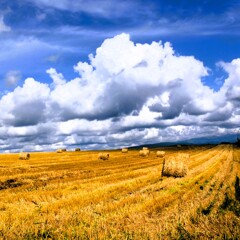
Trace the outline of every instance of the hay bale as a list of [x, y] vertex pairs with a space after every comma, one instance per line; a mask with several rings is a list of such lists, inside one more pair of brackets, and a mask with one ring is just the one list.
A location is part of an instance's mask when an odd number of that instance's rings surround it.
[[98, 156], [98, 160], [108, 160], [109, 158], [109, 153], [99, 153]]
[[165, 151], [157, 151], [156, 153], [157, 157], [159, 157], [163, 158], [165, 155]]
[[148, 150], [148, 147], [143, 147], [142, 150]]
[[81, 149], [80, 148], [76, 148], [75, 151], [81, 151]]
[[147, 149], [145, 150], [140, 150], [139, 152], [139, 156], [145, 156], [143, 157], [148, 156], [149, 156], [150, 151]]
[[22, 160], [28, 160], [30, 158], [30, 154], [28, 153], [21, 152], [20, 154], [19, 152], [19, 159]]
[[56, 153], [57, 152], [58, 153], [62, 153], [62, 149], [57, 149]]
[[164, 161], [163, 164], [162, 172], [162, 176], [168, 176], [179, 177], [183, 177], [187, 175], [188, 170], [188, 166], [189, 154], [181, 153], [180, 153], [179, 154], [172, 156], [167, 157]]
[[128, 151], [128, 149], [126, 148], [122, 148], [121, 152], [122, 150], [122, 153], [127, 153]]

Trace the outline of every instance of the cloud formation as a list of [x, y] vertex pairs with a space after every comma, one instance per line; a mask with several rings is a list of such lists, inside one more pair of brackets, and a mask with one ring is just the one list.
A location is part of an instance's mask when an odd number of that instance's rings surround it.
[[4, 19], [3, 15], [0, 15], [0, 33], [3, 32], [7, 32], [11, 31], [11, 28], [4, 23]]
[[38, 7], [42, 8], [47, 7], [54, 8], [59, 10], [63, 10], [73, 12], [82, 12], [93, 15], [96, 15], [107, 18], [114, 16], [117, 17], [121, 16], [124, 12], [129, 11], [129, 8], [135, 11], [134, 7], [135, 8], [139, 6], [138, 2], [134, 2], [134, 1], [131, 2], [124, 0], [118, 2], [116, 8], [116, 2], [112, 0], [97, 0], [99, 1], [91, 0], [86, 1], [82, 0], [75, 1], [67, 0], [63, 0], [59, 1], [51, 0], [45, 1], [47, 0], [24, 0], [27, 2], [31, 2], [37, 5]]
[[2, 150], [12, 149], [49, 150], [61, 146], [74, 146], [79, 145], [83, 148], [104, 148], [135, 145], [139, 144], [181, 140], [196, 137], [208, 137], [234, 133], [239, 125], [240, 117], [240, 59], [235, 59], [228, 63], [222, 62], [218, 64], [229, 74], [219, 91], [215, 91], [203, 83], [202, 79], [208, 75], [209, 70], [203, 63], [192, 56], [183, 56], [176, 54], [170, 43], [154, 42], [147, 44], [134, 43], [128, 34], [121, 34], [104, 41], [94, 54], [89, 54], [89, 62], [79, 62], [74, 66], [74, 70], [79, 76], [71, 80], [65, 79], [62, 73], [58, 73], [56, 69], [52, 68], [46, 70], [52, 80], [51, 84], [41, 83], [32, 78], [27, 78], [22, 87], [18, 87], [4, 95], [0, 100], [0, 131], [2, 140], [12, 138], [0, 146]]
[[12, 87], [16, 86], [18, 82], [21, 78], [21, 73], [19, 71], [14, 70], [7, 72], [7, 73], [5, 77], [5, 81], [7, 85], [8, 86]]

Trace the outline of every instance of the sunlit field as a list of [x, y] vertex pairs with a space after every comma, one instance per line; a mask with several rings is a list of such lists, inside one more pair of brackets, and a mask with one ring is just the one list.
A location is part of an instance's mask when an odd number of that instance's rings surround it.
[[18, 160], [18, 154], [0, 154], [0, 239], [158, 239], [240, 239], [240, 149], [230, 145], [209, 146], [197, 146], [159, 149], [166, 151], [166, 156], [179, 152], [190, 153], [189, 168], [188, 175], [182, 178], [162, 177], [163, 158], [157, 158], [156, 153], [157, 149], [151, 149], [149, 157], [141, 157], [138, 150], [129, 150], [127, 154], [120, 151], [108, 151], [110, 155], [109, 160], [98, 160], [98, 151], [35, 153], [31, 153], [30, 160]]

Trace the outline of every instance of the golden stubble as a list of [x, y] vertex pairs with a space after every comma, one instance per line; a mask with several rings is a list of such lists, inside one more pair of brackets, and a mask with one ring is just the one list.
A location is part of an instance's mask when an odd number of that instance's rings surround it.
[[[210, 146], [150, 149], [150, 153], [148, 157], [139, 156], [139, 150], [128, 150], [127, 154], [123, 154], [121, 150], [109, 151], [109, 160], [98, 160], [98, 151], [77, 151], [57, 153], [31, 153], [29, 160], [18, 160], [18, 154], [0, 154], [0, 238], [5, 239], [126, 239], [205, 239], [223, 237], [234, 238], [238, 237], [240, 224], [238, 212], [239, 203], [236, 199], [236, 180], [240, 172], [240, 150], [230, 145], [220, 145], [218, 146]], [[164, 158], [158, 158], [156, 151], [165, 151], [165, 157], [173, 156], [179, 153], [186, 153], [190, 155], [188, 162], [188, 174], [183, 178], [166, 177], [161, 175]]]

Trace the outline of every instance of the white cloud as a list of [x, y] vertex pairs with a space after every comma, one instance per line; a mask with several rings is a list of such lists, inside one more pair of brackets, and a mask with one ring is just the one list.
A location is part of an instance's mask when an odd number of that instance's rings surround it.
[[219, 94], [225, 94], [225, 97], [230, 100], [234, 101], [235, 100], [240, 101], [240, 58], [236, 59], [235, 59], [230, 63], [220, 62], [219, 64], [229, 75], [227, 79], [225, 81], [221, 89]]
[[[96, 51], [96, 56], [90, 55], [90, 64], [80, 62], [74, 69], [80, 73], [82, 78], [78, 80], [78, 84], [82, 84], [82, 93], [88, 93], [87, 97], [92, 107], [92, 112], [95, 112], [98, 117], [118, 116], [124, 114], [129, 114], [133, 111], [140, 111], [145, 102], [152, 97], [160, 97], [164, 92], [168, 92], [168, 103], [169, 107], [165, 107], [164, 117], [175, 117], [179, 115], [185, 105], [189, 104], [192, 97], [202, 98], [203, 93], [210, 98], [213, 93], [210, 89], [205, 87], [201, 82], [201, 77], [207, 76], [207, 70], [201, 62], [192, 57], [176, 56], [170, 44], [165, 42], [165, 44], [154, 42], [151, 44], [135, 44], [129, 39], [129, 35], [125, 34], [121, 34], [113, 38], [105, 40], [101, 46]], [[172, 105], [176, 105], [174, 112], [171, 111]], [[94, 91], [94, 95], [90, 96], [90, 91]], [[200, 106], [194, 106], [196, 109]]]
[[5, 76], [5, 81], [8, 86], [16, 86], [18, 82], [21, 78], [21, 73], [19, 71], [13, 70], [14, 71], [9, 71]]
[[0, 111], [2, 112], [1, 116], [0, 121], [4, 123], [4, 125], [23, 126], [30, 125], [34, 125], [42, 121], [45, 114], [45, 110], [46, 106], [45, 104], [49, 94], [49, 89], [47, 85], [38, 82], [31, 78], [25, 80], [23, 87], [18, 87], [12, 92], [10, 92], [3, 96], [0, 101]]
[[91, 132], [97, 135], [98, 134], [104, 133], [104, 134], [110, 129], [113, 127], [111, 121], [112, 120], [106, 120], [100, 121], [96, 120], [90, 121], [83, 119], [73, 119], [75, 120], [70, 120], [58, 123], [58, 130], [59, 134], [68, 135], [74, 134], [74, 133], [78, 134], [79, 133], [83, 135], [89, 135], [90, 131]]
[[7, 32], [11, 31], [11, 28], [10, 27], [5, 25], [4, 20], [4, 18], [1, 14], [0, 17], [0, 33], [3, 32]]
[[52, 79], [55, 86], [60, 85], [62, 85], [66, 83], [66, 82], [63, 75], [61, 73], [57, 73], [55, 69], [51, 68], [47, 70], [46, 73], [48, 73]]
[[215, 92], [203, 83], [201, 79], [208, 74], [208, 70], [203, 63], [192, 56], [180, 56], [176, 55], [170, 43], [135, 44], [127, 34], [121, 34], [110, 39], [106, 39], [96, 51], [96, 55], [89, 55], [89, 62], [79, 62], [73, 68], [80, 76], [68, 81], [54, 67], [46, 70], [52, 80], [52, 84], [43, 84], [31, 78], [26, 79], [22, 87], [18, 87], [13, 91], [6, 94], [0, 99], [0, 109], [1, 113], [0, 120], [0, 136], [13, 138], [12, 142], [1, 145], [3, 150], [7, 150], [6, 146], [17, 149], [24, 148], [23, 143], [28, 143], [31, 149], [39, 149], [43, 146], [48, 149], [60, 146], [81, 144], [86, 148], [111, 147], [180, 140], [196, 137], [207, 137], [216, 134], [232, 134], [239, 125], [240, 117], [240, 60], [236, 59], [229, 63], [219, 63], [229, 75], [219, 91]]
[[58, 61], [60, 58], [60, 54], [54, 54], [56, 55], [51, 55], [45, 58], [46, 61], [54, 63]]
[[67, 0], [56, 1], [54, 0], [24, 0], [30, 2], [31, 2], [42, 8], [49, 7], [54, 8], [60, 10], [65, 10], [73, 12], [82, 12], [107, 18], [114, 16], [114, 17], [118, 17], [124, 15], [126, 15], [126, 11], [130, 12], [129, 11], [129, 9], [132, 9], [132, 11], [136, 11], [136, 8], [140, 8], [142, 6], [136, 2], [131, 2], [123, 0], [116, 3], [114, 0], [97, 0], [99, 1], [91, 0], [86, 1], [82, 0], [75, 1]]
[[38, 13], [36, 17], [38, 21], [42, 21], [46, 19], [47, 15], [44, 13], [39, 13], [39, 15]]

